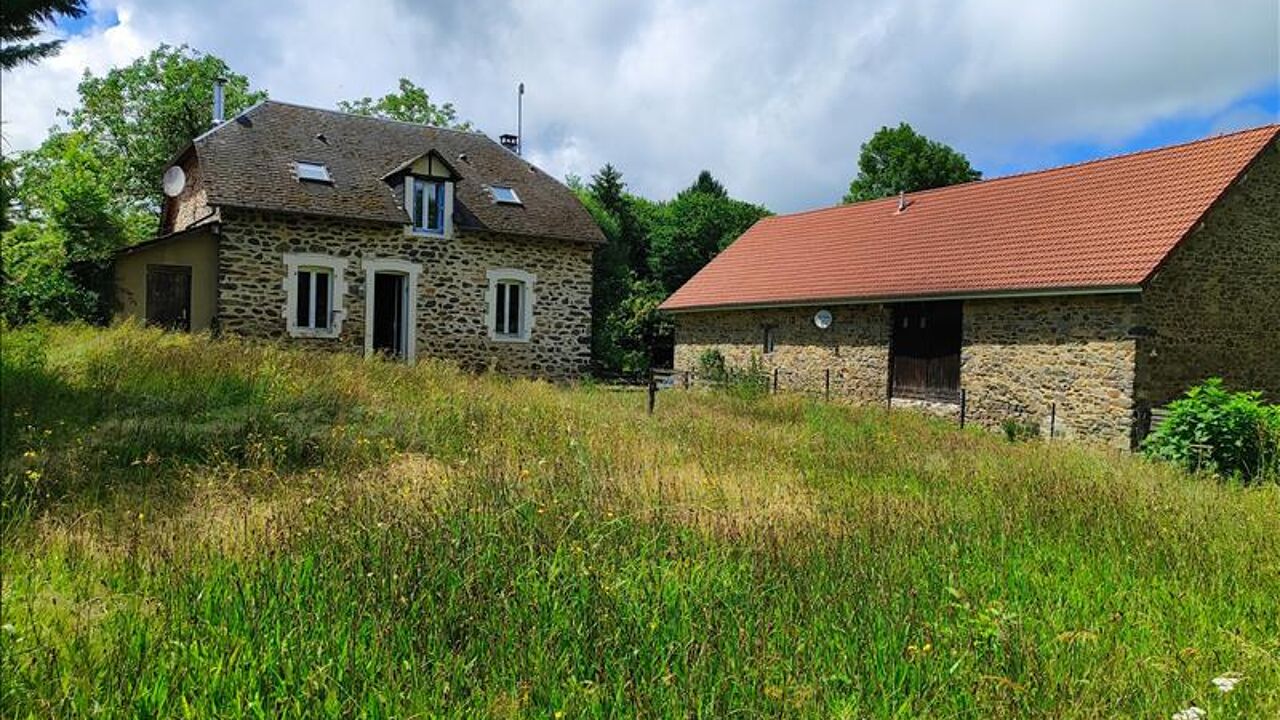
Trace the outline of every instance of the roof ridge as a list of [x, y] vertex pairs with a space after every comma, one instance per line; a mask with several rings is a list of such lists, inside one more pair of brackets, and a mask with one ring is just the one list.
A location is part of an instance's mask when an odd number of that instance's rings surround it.
[[[904, 193], [909, 198], [946, 191], [953, 191], [959, 188], [993, 183], [1109, 162], [1132, 157], [1187, 147], [1200, 144], [1219, 141], [1233, 136], [1269, 130], [1276, 134], [1280, 134], [1280, 123], [1269, 123], [1172, 144], [1125, 152], [1044, 168], [1026, 171], [923, 190]], [[866, 205], [872, 203], [894, 201], [896, 196], [880, 197], [852, 203], [845, 203], [772, 216], [761, 220], [789, 218], [824, 212], [832, 212], [846, 208]]]
[[478, 130], [465, 130], [388, 118], [302, 104], [298, 103], [267, 98], [259, 104], [274, 104], [288, 106], [296, 108], [373, 121], [406, 125], [418, 128], [424, 128], [461, 134], [476, 135], [492, 140], [487, 134]]

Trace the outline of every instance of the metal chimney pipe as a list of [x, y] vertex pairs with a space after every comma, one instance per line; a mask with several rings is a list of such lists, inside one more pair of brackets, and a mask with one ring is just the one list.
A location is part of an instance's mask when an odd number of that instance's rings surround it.
[[215, 126], [224, 122], [224, 86], [226, 82], [226, 77], [218, 77], [214, 80], [213, 91], [213, 111], [212, 124]]

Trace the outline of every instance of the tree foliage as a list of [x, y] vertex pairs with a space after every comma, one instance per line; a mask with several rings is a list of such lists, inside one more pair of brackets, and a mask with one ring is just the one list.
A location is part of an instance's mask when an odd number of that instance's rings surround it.
[[0, 69], [8, 70], [25, 63], [33, 63], [57, 53], [61, 48], [62, 40], [31, 42], [41, 33], [41, 25], [53, 22], [56, 16], [80, 19], [86, 12], [84, 0], [4, 0], [0, 5]]
[[79, 85], [80, 104], [63, 114], [70, 128], [54, 129], [39, 147], [5, 161], [0, 177], [1, 200], [13, 197], [12, 205], [6, 203], [3, 222], [16, 221], [3, 234], [3, 274], [0, 283], [0, 312], [13, 324], [40, 318], [103, 320], [109, 314], [110, 259], [118, 249], [155, 233], [161, 196], [160, 180], [164, 166], [191, 140], [211, 126], [213, 80], [226, 78], [225, 107], [233, 115], [266, 95], [250, 90], [246, 77], [231, 72], [224, 61], [188, 48], [163, 45], [126, 67], [113, 69], [100, 77], [87, 73]]
[[913, 130], [906, 122], [895, 128], [883, 127], [861, 146], [858, 175], [853, 180], [843, 201], [849, 203], [892, 196], [902, 192], [913, 192], [981, 179], [981, 173], [973, 169], [965, 156], [946, 145], [929, 139]]
[[725, 187], [705, 170], [692, 185], [670, 201], [656, 202], [629, 193], [619, 171], [607, 163], [585, 186], [577, 179], [570, 183], [600, 225], [608, 242], [595, 256], [593, 306], [593, 357], [598, 371], [605, 374], [642, 372], [657, 363], [668, 363], [673, 346], [673, 325], [658, 309], [662, 301], [767, 211], [729, 197]]
[[471, 130], [471, 122], [458, 120], [457, 112], [452, 103], [435, 104], [425, 89], [403, 77], [399, 80], [397, 92], [387, 94], [379, 98], [366, 97], [349, 101], [341, 101], [337, 104], [340, 110], [356, 114], [461, 130]]
[[121, 159], [124, 165], [121, 189], [132, 201], [156, 210], [163, 200], [160, 179], [165, 167], [185, 145], [211, 127], [214, 81], [224, 77], [224, 105], [227, 118], [266, 98], [266, 92], [251, 90], [247, 77], [236, 73], [220, 58], [194, 50], [185, 45], [174, 47], [164, 44], [126, 67], [112, 69], [100, 78], [87, 72], [78, 87], [80, 106], [68, 113], [71, 128], [85, 133]]

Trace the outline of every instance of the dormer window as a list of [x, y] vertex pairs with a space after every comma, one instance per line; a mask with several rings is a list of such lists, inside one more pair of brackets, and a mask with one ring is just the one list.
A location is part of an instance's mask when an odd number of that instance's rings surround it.
[[330, 184], [333, 182], [326, 165], [312, 162], [304, 162], [300, 161], [295, 164], [297, 179], [301, 182], [313, 182]]
[[445, 234], [446, 182], [418, 177], [410, 177], [411, 187], [409, 200], [412, 225], [415, 231], [434, 234]]
[[522, 202], [513, 187], [506, 186], [492, 185], [490, 190], [495, 202], [501, 204], [522, 205]]

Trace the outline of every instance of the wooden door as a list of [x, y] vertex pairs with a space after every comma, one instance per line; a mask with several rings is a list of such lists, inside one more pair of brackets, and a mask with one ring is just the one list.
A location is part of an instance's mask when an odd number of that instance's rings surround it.
[[146, 279], [146, 317], [148, 324], [176, 330], [189, 331], [191, 319], [191, 266], [155, 265], [148, 265]]
[[960, 302], [941, 301], [903, 304], [894, 307], [891, 343], [891, 380], [893, 396], [950, 402], [958, 401], [960, 386], [960, 357], [962, 326], [962, 310]]

